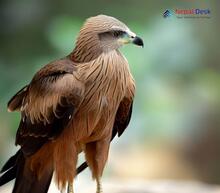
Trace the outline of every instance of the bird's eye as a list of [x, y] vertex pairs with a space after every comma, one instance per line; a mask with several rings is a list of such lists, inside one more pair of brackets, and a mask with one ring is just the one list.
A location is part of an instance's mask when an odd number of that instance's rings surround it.
[[122, 36], [126, 33], [124, 31], [118, 30], [117, 31], [113, 31], [114, 38], [115, 37], [117, 38]]

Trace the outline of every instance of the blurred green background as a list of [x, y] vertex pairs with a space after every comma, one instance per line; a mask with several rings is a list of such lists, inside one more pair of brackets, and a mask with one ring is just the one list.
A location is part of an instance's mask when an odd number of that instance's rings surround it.
[[[114, 141], [110, 152], [109, 161], [105, 173], [105, 177], [152, 179], [168, 179], [197, 180], [210, 183], [220, 184], [220, 38], [220, 1], [194, 0], [168, 1], [158, 0], [82, 0], [78, 1], [68, 0], [7, 0], [1, 1], [0, 14], [1, 27], [0, 34], [0, 159], [1, 165], [15, 151], [14, 140], [20, 117], [19, 113], [7, 113], [6, 104], [13, 94], [30, 81], [36, 71], [49, 62], [67, 55], [72, 51], [77, 34], [82, 24], [87, 17], [93, 16], [101, 13], [113, 16], [123, 21], [136, 33], [144, 39], [145, 45], [144, 49], [129, 45], [121, 49], [128, 60], [137, 85], [137, 89], [132, 120], [130, 126], [122, 137]], [[163, 12], [167, 9], [173, 10], [177, 8], [198, 8], [211, 10], [210, 18], [178, 19], [174, 16], [167, 18], [163, 18]]]

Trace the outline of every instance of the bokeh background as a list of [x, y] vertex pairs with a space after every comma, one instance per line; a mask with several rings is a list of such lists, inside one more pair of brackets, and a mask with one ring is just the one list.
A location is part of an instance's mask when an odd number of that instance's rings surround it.
[[[81, 25], [87, 17], [93, 16], [101, 13], [113, 16], [123, 21], [135, 32], [144, 39], [145, 45], [144, 49], [129, 45], [121, 49], [128, 60], [137, 85], [137, 89], [132, 119], [128, 129], [120, 139], [115, 139], [111, 149], [108, 164], [105, 171], [104, 179], [137, 179], [146, 180], [161, 179], [188, 181], [199, 181], [212, 184], [220, 184], [220, 38], [220, 0], [181, 0], [177, 1], [169, 0], [95, 0], [91, 1], [79, 0], [75, 1], [71, 0], [5, 0], [0, 3], [0, 99], [0, 166], [17, 149], [14, 145], [14, 140], [20, 117], [19, 113], [7, 113], [6, 104], [12, 95], [30, 81], [36, 71], [46, 64], [55, 59], [63, 57], [72, 51], [76, 37]], [[177, 8], [198, 8], [211, 10], [210, 18], [178, 19], [174, 16], [163, 18], [163, 12], [167, 9], [173, 10]], [[82, 175], [82, 181], [91, 178], [88, 171]]]

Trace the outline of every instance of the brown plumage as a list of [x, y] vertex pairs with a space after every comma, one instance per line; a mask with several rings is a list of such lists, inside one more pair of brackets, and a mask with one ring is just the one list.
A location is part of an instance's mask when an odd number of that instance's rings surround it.
[[[16, 144], [21, 146], [20, 151], [6, 163], [2, 170], [3, 174], [0, 179], [0, 186], [13, 178], [17, 179], [12, 193], [43, 193], [48, 191], [49, 186], [53, 172], [58, 186], [62, 190], [68, 182], [71, 185], [76, 174], [77, 157], [80, 152], [84, 151], [87, 164], [91, 170], [93, 178], [97, 180], [97, 192], [101, 191], [100, 179], [102, 175], [108, 156], [109, 147], [111, 139], [118, 133], [119, 136], [123, 133], [130, 120], [132, 105], [135, 89], [135, 85], [127, 61], [119, 51], [118, 48], [127, 43], [132, 43], [143, 46], [142, 40], [135, 35], [126, 25], [114, 18], [104, 15], [100, 15], [88, 19], [80, 31], [75, 48], [71, 54], [64, 58], [50, 63], [38, 71], [30, 83], [22, 89], [9, 101], [8, 106], [9, 111], [14, 111], [16, 110], [21, 112], [21, 119], [16, 138]], [[85, 163], [81, 169], [87, 167]]]

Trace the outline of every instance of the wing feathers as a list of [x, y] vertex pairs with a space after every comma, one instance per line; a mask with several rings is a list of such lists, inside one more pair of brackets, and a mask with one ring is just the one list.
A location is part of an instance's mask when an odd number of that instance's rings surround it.
[[8, 110], [9, 112], [16, 111], [16, 110], [19, 111], [22, 105], [23, 100], [26, 94], [28, 89], [28, 85], [27, 85], [20, 90], [12, 97], [8, 103]]
[[22, 117], [17, 133], [16, 138], [16, 144], [21, 145], [22, 152], [27, 156], [34, 154], [37, 151], [47, 142], [56, 138], [68, 124], [73, 116], [80, 103], [83, 98], [84, 86], [80, 81], [76, 79], [73, 73], [75, 69], [73, 63], [69, 63], [68, 59], [64, 60], [61, 60], [45, 66], [35, 75], [28, 87], [28, 89], [22, 99], [21, 111]]
[[48, 121], [43, 120], [39, 120], [32, 122], [29, 115], [27, 114], [22, 115], [23, 117], [21, 121], [17, 132], [16, 143], [17, 144], [21, 145], [23, 153], [26, 155], [30, 155], [34, 153], [45, 143], [50, 140], [52, 140], [56, 138], [62, 131], [67, 125], [69, 122], [71, 117], [73, 116], [75, 108], [73, 104], [69, 104], [67, 100], [64, 98], [61, 99], [62, 103], [62, 106], [61, 104], [57, 104], [55, 111], [51, 109], [49, 114], [47, 115], [47, 119]]
[[124, 131], [127, 127], [129, 123], [131, 118], [133, 102], [126, 98], [121, 103], [118, 109], [116, 116], [114, 125], [113, 130], [117, 131], [119, 137], [121, 136]]
[[25, 100], [24, 101], [23, 107], [22, 109], [26, 115], [30, 117], [31, 122], [33, 123], [36, 121], [44, 121], [45, 123], [49, 123], [49, 119], [50, 113], [52, 110], [55, 114], [56, 113], [57, 105], [60, 104], [62, 105], [62, 98], [66, 98], [67, 99], [73, 97], [72, 100], [68, 100], [70, 101], [74, 101], [71, 103], [77, 104], [79, 101], [78, 95], [81, 95], [80, 91], [80, 85], [79, 81], [74, 78], [73, 74], [67, 74], [63, 75], [63, 72], [58, 78], [56, 74], [56, 81], [54, 81], [54, 79], [49, 76], [42, 78], [36, 82], [36, 81], [32, 82], [29, 89], [28, 95], [27, 95]]

